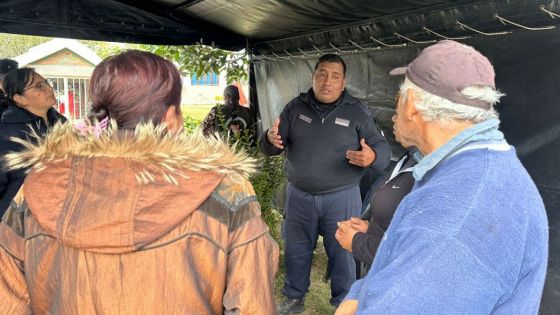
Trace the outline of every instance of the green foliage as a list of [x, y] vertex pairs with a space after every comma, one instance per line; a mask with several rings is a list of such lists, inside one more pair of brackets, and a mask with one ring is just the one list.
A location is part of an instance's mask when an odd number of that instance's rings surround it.
[[126, 50], [136, 49], [139, 50], [144, 50], [143, 45], [137, 44], [129, 44], [121, 43], [105, 42], [89, 40], [80, 40], [81, 43], [87, 46], [95, 52], [100, 58], [104, 59], [108, 57], [119, 53]]
[[30, 48], [35, 46], [46, 42], [52, 40], [52, 38], [46, 37], [33, 36], [12, 34], [0, 33], [0, 36], [2, 45], [0, 45], [0, 58], [13, 58], [27, 52]]
[[194, 131], [200, 125], [201, 121], [191, 117], [187, 115], [183, 115], [183, 119], [185, 130], [190, 133]]
[[[0, 37], [2, 44], [0, 47], [0, 58], [13, 58], [26, 52], [33, 47], [51, 40], [54, 38], [35, 36], [0, 33]], [[79, 40], [79, 42], [85, 45], [92, 50], [103, 59], [125, 50], [134, 49], [146, 50], [142, 45], [95, 41], [91, 40]]]
[[238, 82], [247, 80], [248, 76], [246, 68], [249, 62], [246, 53], [238, 53], [224, 50], [201, 44], [184, 46], [165, 46], [143, 45], [143, 48], [172, 61], [179, 65], [179, 68], [184, 75], [196, 74], [198, 77], [208, 73], [218, 73], [225, 72], [227, 83]]
[[280, 240], [280, 233], [279, 228], [282, 217], [280, 213], [273, 207], [273, 200], [278, 190], [278, 189], [285, 180], [283, 169], [284, 156], [275, 156], [271, 157], [265, 156], [259, 153], [258, 157], [261, 163], [261, 168], [250, 180], [255, 190], [259, 202], [261, 206], [263, 219], [271, 231], [271, 233], [276, 240]]

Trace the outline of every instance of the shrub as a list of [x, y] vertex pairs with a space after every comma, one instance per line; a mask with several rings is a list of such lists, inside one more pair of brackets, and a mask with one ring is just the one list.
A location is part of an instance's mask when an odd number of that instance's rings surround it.
[[187, 115], [184, 115], [183, 118], [184, 126], [187, 131], [190, 132], [194, 131], [200, 125], [201, 121], [193, 118]]

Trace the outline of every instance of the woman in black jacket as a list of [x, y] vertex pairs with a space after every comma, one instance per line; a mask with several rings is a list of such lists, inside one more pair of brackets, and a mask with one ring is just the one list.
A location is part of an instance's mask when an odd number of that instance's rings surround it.
[[[47, 133], [48, 129], [56, 123], [66, 121], [65, 117], [60, 114], [52, 107], [56, 102], [53, 90], [49, 82], [31, 68], [23, 68], [10, 71], [4, 75], [1, 83], [3, 92], [0, 98], [0, 106], [2, 114], [0, 121], [0, 155], [3, 165], [3, 157], [8, 153], [22, 150], [21, 146], [9, 139], [13, 137], [20, 138], [34, 138], [30, 135], [35, 134], [42, 137]], [[5, 172], [2, 167], [0, 171], [0, 217], [1, 217], [18, 191], [22, 184], [25, 176], [25, 170], [20, 170], [16, 172]]]
[[[0, 103], [4, 95], [2, 88], [2, 82], [5, 75], [13, 70], [17, 69], [18, 68], [18, 64], [19, 63], [14, 60], [8, 59], [0, 59]], [[0, 106], [0, 119], [5, 108], [1, 107]]]
[[347, 221], [341, 222], [335, 236], [343, 248], [351, 252], [356, 260], [361, 263], [358, 270], [358, 277], [363, 278], [371, 266], [378, 248], [397, 208], [402, 199], [412, 190], [415, 181], [412, 172], [413, 168], [417, 163], [414, 157], [415, 149], [409, 151], [400, 158], [390, 175], [386, 176], [383, 181], [383, 184], [376, 188], [370, 197], [368, 206], [362, 218], [352, 218]]

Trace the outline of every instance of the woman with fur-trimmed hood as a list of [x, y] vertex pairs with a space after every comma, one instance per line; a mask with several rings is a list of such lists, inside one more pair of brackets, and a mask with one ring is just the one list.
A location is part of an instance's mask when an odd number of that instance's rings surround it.
[[55, 126], [47, 137], [35, 144], [20, 141], [27, 150], [7, 156], [11, 168], [33, 166], [21, 189], [8, 210], [0, 228], [0, 314], [275, 314], [273, 288], [278, 259], [278, 248], [260, 217], [260, 208], [251, 185], [246, 178], [254, 169], [254, 161], [243, 152], [235, 153], [221, 140], [205, 138], [200, 133], [184, 134], [180, 109], [181, 80], [178, 70], [169, 62], [148, 52], [129, 51], [107, 59], [97, 66], [91, 78], [92, 120], [76, 127], [68, 124]]

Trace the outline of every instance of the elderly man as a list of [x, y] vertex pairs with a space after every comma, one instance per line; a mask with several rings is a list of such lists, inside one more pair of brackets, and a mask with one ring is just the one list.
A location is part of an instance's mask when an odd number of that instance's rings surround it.
[[452, 41], [443, 41], [426, 49], [407, 67], [393, 70], [390, 74], [406, 74], [400, 90], [396, 113], [393, 117], [395, 138], [415, 145], [424, 156], [413, 172], [416, 183], [411, 193], [404, 198], [394, 216], [367, 277], [354, 283], [350, 292], [336, 314], [537, 314], [547, 267], [548, 245], [547, 217], [541, 198], [532, 180], [518, 159], [514, 149], [506, 142], [498, 129], [499, 121], [493, 106], [502, 95], [495, 89], [493, 65], [474, 48]]
[[286, 274], [283, 292], [287, 298], [278, 307], [279, 314], [295, 314], [304, 311], [304, 298], [310, 283], [309, 278], [313, 252], [316, 246], [318, 235], [322, 234], [331, 273], [331, 304], [337, 306], [346, 295], [356, 276], [355, 265], [352, 255], [339, 246], [335, 238], [337, 223], [359, 215], [361, 208], [359, 182], [367, 166], [383, 170], [389, 162], [389, 147], [384, 137], [378, 130], [367, 106], [344, 91], [346, 67], [341, 57], [331, 53], [319, 58], [314, 68], [312, 89], [300, 95], [287, 104], [280, 116], [269, 130], [261, 136], [260, 148], [266, 155], [277, 155], [285, 150], [287, 154], [285, 169], [289, 183], [287, 187], [283, 231], [285, 242], [285, 262]]

